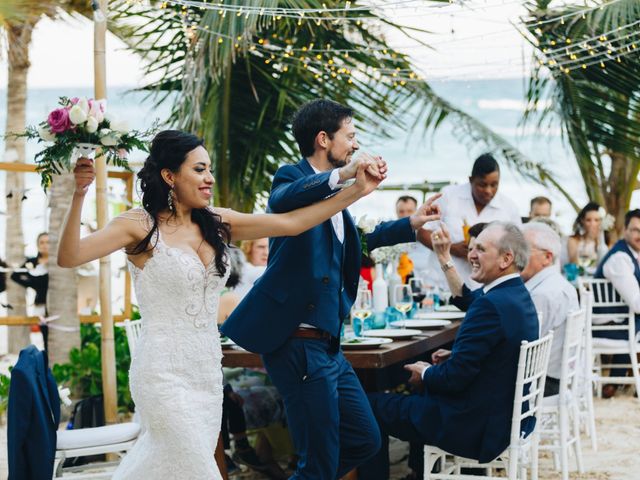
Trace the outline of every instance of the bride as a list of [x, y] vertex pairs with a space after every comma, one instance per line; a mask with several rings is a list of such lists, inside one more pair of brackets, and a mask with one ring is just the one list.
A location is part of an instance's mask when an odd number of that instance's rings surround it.
[[140, 417], [142, 432], [134, 447], [120, 464], [112, 479], [138, 479], [154, 478], [208, 480], [222, 478], [214, 461], [214, 452], [221, 424], [223, 390], [221, 366], [222, 355], [216, 322], [219, 296], [229, 274], [227, 244], [233, 241], [276, 236], [294, 236], [328, 219], [374, 189], [385, 176], [386, 164], [355, 160], [345, 167], [356, 182], [325, 201], [284, 214], [245, 214], [226, 209], [210, 207], [214, 179], [210, 170], [211, 162], [201, 140], [190, 134], [173, 130], [159, 132], [152, 142], [150, 153], [138, 175], [142, 196], [142, 208], [135, 208], [115, 218], [103, 229], [80, 239], [81, 212], [85, 195], [95, 176], [93, 160], [80, 158], [74, 170], [76, 186], [59, 244], [58, 264], [63, 267], [74, 267], [125, 248], [143, 322], [142, 331], [130, 371], [130, 389]]

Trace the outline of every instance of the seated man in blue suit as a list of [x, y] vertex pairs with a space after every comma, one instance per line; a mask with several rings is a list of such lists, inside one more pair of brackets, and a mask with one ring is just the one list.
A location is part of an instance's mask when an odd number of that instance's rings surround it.
[[[377, 393], [369, 394], [370, 403], [383, 433], [383, 441], [390, 435], [405, 440], [436, 446], [450, 453], [484, 462], [491, 461], [507, 448], [509, 441], [517, 366], [521, 341], [538, 339], [538, 321], [534, 304], [519, 275], [528, 262], [528, 246], [520, 230], [514, 224], [493, 222], [478, 237], [469, 257], [472, 268], [472, 279], [484, 285], [480, 296], [471, 303], [454, 342], [451, 354], [443, 359], [436, 357], [434, 366], [422, 361], [405, 366], [411, 373], [410, 382], [425, 389], [421, 394], [409, 395]], [[374, 480], [389, 478], [388, 452], [384, 446], [374, 458], [359, 468], [359, 478]], [[522, 427], [528, 434], [533, 428], [533, 424], [529, 422]]]
[[[267, 269], [221, 328], [224, 333], [245, 349], [263, 354], [263, 362], [273, 382], [284, 399], [289, 427], [299, 460], [293, 479], [333, 480], [339, 478], [376, 453], [380, 446], [379, 430], [360, 384], [351, 366], [338, 347], [343, 318], [348, 315], [357, 293], [361, 256], [361, 240], [351, 215], [347, 210], [298, 236], [271, 238]], [[342, 183], [354, 176], [361, 159], [350, 159], [359, 147], [351, 108], [326, 100], [316, 100], [301, 107], [293, 121], [293, 133], [304, 157], [298, 164], [283, 166], [276, 172], [268, 205], [272, 212], [284, 212], [317, 202], [337, 191]], [[415, 231], [427, 222], [438, 218], [438, 207], [430, 205], [439, 196], [434, 196], [412, 216], [391, 222], [383, 222], [364, 238], [370, 251], [381, 246], [415, 241]], [[386, 168], [381, 159], [365, 155], [364, 159], [380, 168], [371, 175], [384, 175]]]

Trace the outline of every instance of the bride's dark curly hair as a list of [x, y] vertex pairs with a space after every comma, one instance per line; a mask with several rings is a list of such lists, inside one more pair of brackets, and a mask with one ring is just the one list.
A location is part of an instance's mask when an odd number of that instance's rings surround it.
[[[152, 238], [158, 227], [158, 216], [160, 212], [168, 210], [168, 196], [170, 188], [161, 175], [161, 171], [166, 168], [175, 173], [179, 170], [189, 153], [198, 147], [203, 145], [203, 141], [194, 135], [176, 130], [165, 130], [157, 134], [152, 141], [149, 154], [142, 168], [137, 175], [139, 182], [139, 187], [142, 192], [142, 206], [150, 215], [153, 219], [153, 225], [149, 233], [127, 254], [134, 255], [147, 251]], [[229, 224], [223, 222], [221, 216], [217, 214], [210, 208], [192, 209], [191, 216], [192, 221], [198, 225], [206, 242], [210, 244], [215, 250], [215, 265], [220, 275], [224, 275], [226, 271], [227, 246], [231, 237]]]

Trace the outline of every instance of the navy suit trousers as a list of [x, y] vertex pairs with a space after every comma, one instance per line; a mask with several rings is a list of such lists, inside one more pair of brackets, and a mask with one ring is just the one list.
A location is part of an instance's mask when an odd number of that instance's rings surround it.
[[353, 369], [340, 350], [336, 351], [329, 340], [290, 338], [274, 352], [263, 355], [263, 362], [274, 384], [282, 396], [286, 407], [288, 425], [299, 460], [297, 469], [291, 479], [335, 480], [339, 478], [374, 455], [380, 448], [380, 433], [365, 394]]

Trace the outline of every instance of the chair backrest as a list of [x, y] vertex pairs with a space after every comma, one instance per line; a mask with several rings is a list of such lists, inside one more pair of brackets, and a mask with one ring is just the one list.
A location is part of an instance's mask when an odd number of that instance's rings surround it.
[[516, 446], [522, 435], [521, 426], [523, 420], [532, 417], [537, 419], [542, 403], [544, 392], [544, 386], [553, 337], [553, 330], [544, 337], [531, 342], [523, 341], [521, 345], [518, 363], [511, 431], [511, 445]]
[[[603, 323], [598, 320], [612, 321], [618, 319], [628, 319], [630, 314], [628, 305], [626, 303], [615, 289], [609, 280], [605, 279], [584, 278], [578, 278], [579, 288], [591, 291], [593, 295], [592, 312], [591, 318], [593, 323]], [[601, 310], [607, 310], [605, 313]]]
[[591, 291], [593, 295], [593, 301], [591, 311], [591, 316], [592, 332], [599, 331], [626, 331], [630, 339], [634, 338], [636, 334], [635, 329], [635, 317], [628, 305], [615, 289], [610, 281], [605, 279], [580, 278], [579, 281], [580, 288], [585, 288]]
[[562, 353], [560, 383], [560, 396], [562, 401], [568, 392], [575, 392], [578, 385], [578, 376], [581, 372], [583, 365], [582, 358], [584, 341], [585, 319], [585, 309], [581, 309], [568, 314], [566, 319], [564, 340], [562, 346]]
[[126, 319], [123, 323], [126, 332], [128, 345], [132, 357], [135, 353], [136, 345], [142, 329], [142, 320], [130, 320]]
[[584, 373], [590, 378], [593, 368], [592, 323], [594, 296], [592, 291], [587, 289], [582, 285], [579, 290], [580, 302], [581, 309], [585, 310], [585, 327], [583, 333], [583, 357], [585, 362], [584, 369]]

